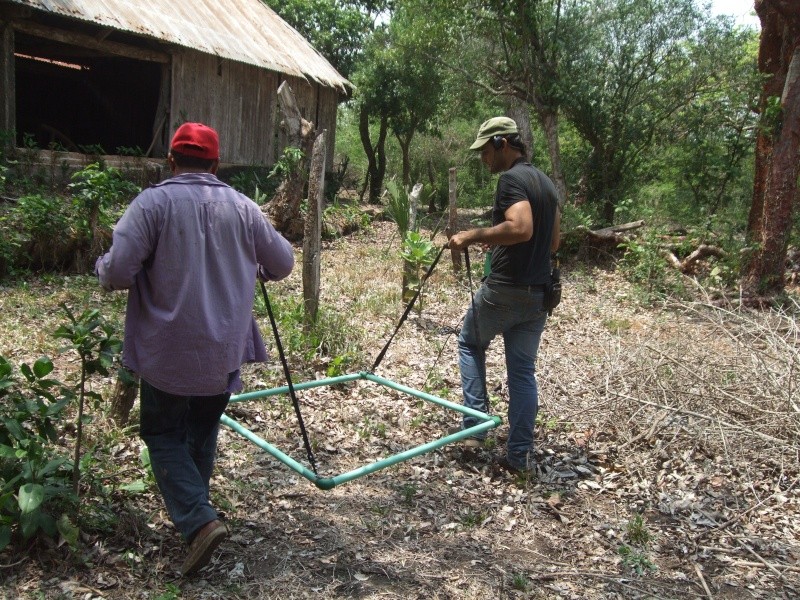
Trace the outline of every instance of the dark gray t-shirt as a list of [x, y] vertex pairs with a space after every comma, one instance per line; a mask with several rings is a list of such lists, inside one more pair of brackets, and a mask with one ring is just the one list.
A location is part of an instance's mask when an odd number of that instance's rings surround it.
[[533, 235], [528, 241], [508, 246], [495, 246], [492, 251], [491, 272], [487, 279], [491, 282], [519, 285], [535, 285], [549, 282], [551, 273], [550, 252], [554, 222], [558, 205], [558, 197], [554, 184], [547, 176], [521, 157], [499, 178], [492, 214], [492, 222], [494, 226], [505, 221], [505, 211], [518, 201], [530, 201], [533, 218]]

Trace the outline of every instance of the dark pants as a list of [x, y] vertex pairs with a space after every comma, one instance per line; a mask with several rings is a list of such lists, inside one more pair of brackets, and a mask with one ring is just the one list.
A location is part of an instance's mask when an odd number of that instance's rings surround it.
[[209, 485], [216, 454], [219, 420], [227, 405], [230, 397], [229, 393], [213, 396], [182, 396], [166, 393], [141, 380], [140, 401], [141, 405], [140, 434], [148, 449], [153, 473], [171, 519], [185, 540], [190, 541], [196, 532], [205, 524], [219, 518], [209, 501]]

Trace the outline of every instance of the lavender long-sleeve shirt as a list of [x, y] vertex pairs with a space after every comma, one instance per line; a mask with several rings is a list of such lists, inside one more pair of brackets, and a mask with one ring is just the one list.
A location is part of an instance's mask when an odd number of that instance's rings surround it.
[[209, 173], [187, 173], [172, 178], [145, 190], [133, 201], [115, 227], [111, 251], [97, 260], [96, 269], [101, 285], [107, 290], [128, 289], [123, 356], [124, 365], [157, 388], [172, 394], [206, 396], [240, 390], [238, 371], [242, 363], [267, 360], [267, 354], [252, 312], [257, 271], [260, 264], [262, 275], [271, 280], [280, 280], [290, 273], [294, 264], [293, 248], [270, 224], [256, 204]]

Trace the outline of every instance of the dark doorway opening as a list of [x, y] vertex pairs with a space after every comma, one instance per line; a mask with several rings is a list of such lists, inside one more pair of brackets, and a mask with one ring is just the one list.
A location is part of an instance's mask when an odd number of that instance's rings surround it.
[[162, 67], [157, 63], [101, 54], [90, 50], [18, 33], [15, 38], [16, 138], [17, 146], [72, 151], [93, 154], [112, 154], [143, 155], [151, 145], [159, 96]]

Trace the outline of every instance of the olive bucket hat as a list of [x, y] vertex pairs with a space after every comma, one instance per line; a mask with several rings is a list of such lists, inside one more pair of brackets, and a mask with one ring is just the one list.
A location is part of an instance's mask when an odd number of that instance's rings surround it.
[[480, 127], [475, 142], [470, 146], [470, 150], [480, 150], [493, 136], [503, 136], [513, 134], [517, 134], [518, 130], [516, 122], [512, 118], [502, 117], [494, 117], [484, 122]]

